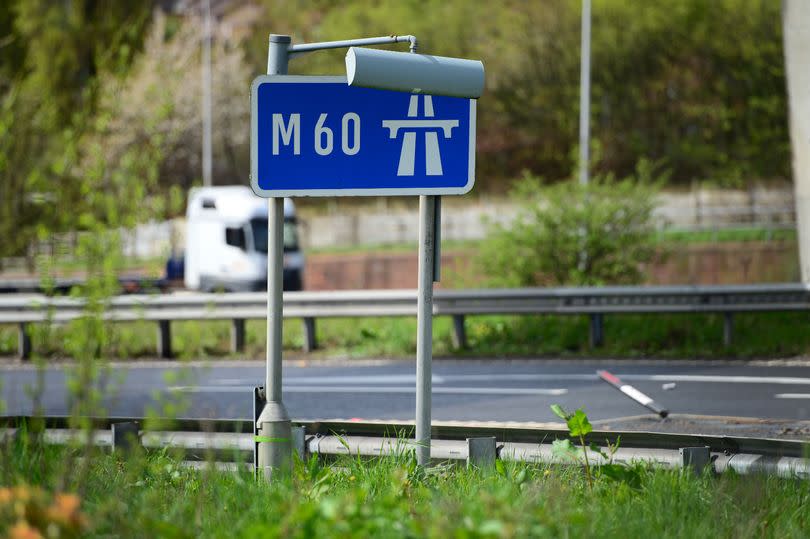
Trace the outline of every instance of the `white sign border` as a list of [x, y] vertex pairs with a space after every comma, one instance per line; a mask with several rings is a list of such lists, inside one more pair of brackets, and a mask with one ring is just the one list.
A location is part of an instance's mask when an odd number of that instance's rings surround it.
[[468, 177], [467, 183], [461, 187], [433, 188], [392, 188], [336, 189], [266, 190], [259, 187], [258, 182], [258, 101], [257, 96], [259, 86], [266, 83], [347, 83], [347, 78], [338, 76], [260, 75], [252, 81], [250, 97], [251, 123], [250, 156], [251, 160], [250, 183], [255, 195], [264, 198], [295, 197], [358, 196], [407, 196], [430, 195], [460, 195], [468, 193], [474, 185], [475, 175], [476, 109], [477, 99], [469, 99], [470, 105], [470, 137], [469, 146]]

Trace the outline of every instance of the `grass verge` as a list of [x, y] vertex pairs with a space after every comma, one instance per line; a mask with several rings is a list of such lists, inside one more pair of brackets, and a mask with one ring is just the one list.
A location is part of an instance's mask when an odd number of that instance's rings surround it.
[[807, 537], [810, 532], [810, 482], [755, 476], [696, 477], [684, 472], [638, 467], [637, 482], [629, 484], [597, 474], [591, 490], [579, 468], [507, 463], [496, 473], [444, 464], [424, 471], [416, 466], [412, 455], [366, 461], [344, 457], [330, 464], [313, 460], [296, 463], [291, 479], [268, 485], [254, 480], [251, 472], [219, 472], [212, 468], [189, 470], [167, 454], [121, 459], [94, 453], [86, 473], [79, 475], [70, 468], [76, 457], [71, 450], [18, 443], [6, 448], [0, 466], [0, 535], [12, 537], [41, 537], [58, 532], [60, 537], [463, 537]]
[[[716, 358], [788, 357], [810, 353], [810, 317], [809, 313], [790, 312], [786, 313], [741, 313], [734, 316], [734, 339], [731, 346], [723, 346], [723, 319], [721, 315], [611, 315], [604, 318], [605, 342], [603, 347], [594, 350], [588, 343], [589, 320], [584, 316], [485, 316], [467, 317], [466, 324], [469, 347], [462, 350], [455, 349], [452, 342], [452, 319], [438, 316], [434, 321], [433, 345], [435, 356], [525, 357], [530, 356], [577, 357], [605, 356], [616, 357]], [[398, 357], [415, 354], [416, 320], [408, 318], [369, 318], [365, 319], [322, 319], [317, 321], [317, 332], [320, 349], [314, 357]], [[230, 326], [228, 322], [189, 322], [172, 323], [172, 346], [179, 358], [230, 357]], [[155, 357], [156, 331], [154, 322], [109, 324], [102, 352], [105, 357], [119, 359]], [[71, 339], [77, 338], [78, 327], [69, 324], [64, 326], [34, 327], [32, 342], [35, 352], [47, 356], [64, 356]], [[263, 358], [265, 349], [265, 322], [249, 320], [246, 327], [246, 350], [237, 357]], [[290, 353], [301, 349], [303, 341], [301, 321], [293, 319], [284, 321], [284, 346]], [[16, 353], [17, 329], [13, 326], [0, 326], [0, 355], [9, 357]]]
[[773, 241], [777, 242], [790, 241], [796, 241], [797, 235], [795, 228], [779, 228], [741, 227], [739, 228], [713, 229], [689, 231], [679, 230], [665, 230], [659, 233], [658, 239], [661, 243], [684, 244], [739, 242], [766, 242]]

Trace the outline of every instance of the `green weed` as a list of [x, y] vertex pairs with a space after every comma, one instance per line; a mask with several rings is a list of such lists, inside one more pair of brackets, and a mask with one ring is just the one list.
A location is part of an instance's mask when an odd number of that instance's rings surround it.
[[[604, 449], [593, 443], [585, 444], [585, 436], [593, 430], [588, 418], [583, 409], [578, 409], [574, 412], [568, 412], [559, 405], [555, 404], [550, 407], [554, 414], [566, 422], [570, 436], [578, 440], [580, 445], [576, 447], [571, 443], [570, 439], [554, 440], [552, 451], [564, 461], [571, 461], [584, 466], [587, 482], [591, 491], [594, 487], [594, 477], [600, 477], [634, 488], [640, 488], [642, 467], [614, 463], [613, 458], [620, 445], [620, 437], [613, 443], [607, 441]], [[593, 456], [597, 456], [602, 458], [602, 462], [593, 462]], [[593, 455], [589, 460], [589, 452]]]

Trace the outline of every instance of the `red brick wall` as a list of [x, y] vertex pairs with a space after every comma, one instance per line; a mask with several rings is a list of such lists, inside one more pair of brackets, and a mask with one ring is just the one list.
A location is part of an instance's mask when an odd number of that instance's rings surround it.
[[[418, 266], [417, 252], [411, 253], [324, 255], [307, 255], [304, 276], [304, 289], [311, 290], [368, 289], [394, 289], [417, 288]], [[458, 284], [463, 281], [461, 273], [465, 265], [470, 263], [472, 255], [469, 251], [442, 253], [442, 277], [447, 284]], [[471, 281], [480, 281], [477, 275]]]
[[[764, 282], [790, 282], [799, 280], [797, 247], [794, 242], [747, 242], [704, 245], [687, 245], [672, 251], [666, 256], [648, 266], [646, 284], [738, 284]], [[371, 289], [390, 289], [413, 288], [417, 287], [417, 252], [411, 253], [339, 254], [307, 255], [303, 286], [308, 290]], [[482, 279], [473, 262], [474, 251], [454, 251], [442, 253], [442, 281], [439, 286], [460, 288], [480, 286]]]

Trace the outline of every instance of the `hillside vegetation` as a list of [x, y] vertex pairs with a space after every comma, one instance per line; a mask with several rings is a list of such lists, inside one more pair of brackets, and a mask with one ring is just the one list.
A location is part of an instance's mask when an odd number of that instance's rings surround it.
[[[58, 231], [87, 229], [98, 224], [117, 226], [181, 211], [186, 189], [200, 181], [200, 38], [202, 25], [197, 4], [162, 2], [10, 0], [0, 10], [0, 257], [21, 255], [32, 240]], [[790, 176], [780, 4], [771, 0], [680, 0], [673, 2], [638, 2], [634, 0], [593, 0], [592, 134], [595, 151], [594, 172], [626, 177], [643, 158], [670, 169], [670, 183], [705, 181], [726, 185]], [[420, 37], [420, 52], [483, 59], [487, 72], [487, 89], [479, 104], [477, 191], [502, 192], [525, 171], [551, 182], [567, 177], [574, 166], [578, 123], [580, 0], [486, 1], [442, 0], [383, 2], [318, 0], [299, 2], [225, 0], [214, 4], [218, 21], [214, 44], [214, 167], [216, 183], [246, 183], [248, 166], [248, 89], [250, 80], [265, 69], [267, 32], [290, 33], [297, 42], [409, 32]], [[291, 73], [341, 73], [343, 50], [305, 56], [291, 62]]]

